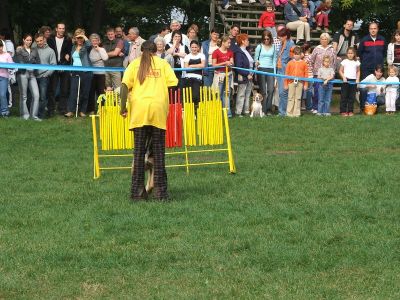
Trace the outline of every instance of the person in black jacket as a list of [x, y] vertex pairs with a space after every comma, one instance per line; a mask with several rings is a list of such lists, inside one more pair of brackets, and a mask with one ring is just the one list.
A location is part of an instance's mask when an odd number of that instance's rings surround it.
[[[64, 115], [67, 111], [67, 102], [69, 94], [70, 78], [70, 72], [64, 71], [56, 71], [50, 76], [50, 81], [48, 93], [48, 116], [50, 117], [54, 114], [55, 110], [55, 102], [56, 92], [59, 82], [60, 86], [60, 92], [58, 104], [58, 113]], [[71, 61], [71, 57], [70, 56], [72, 48], [72, 40], [65, 35], [65, 23], [58, 23], [56, 29], [56, 35], [49, 38], [47, 42], [49, 47], [53, 49], [56, 55], [57, 65], [70, 65]]]
[[239, 51], [235, 52], [234, 57], [235, 66], [240, 68], [247, 69], [247, 70], [236, 70], [238, 86], [236, 101], [236, 109], [235, 114], [241, 118], [243, 111], [245, 115], [250, 115], [249, 107], [250, 97], [253, 86], [253, 73], [246, 71], [249, 69], [253, 69], [254, 64], [254, 60], [246, 48], [249, 46], [249, 40], [247, 34], [239, 34], [236, 38], [239, 47]]

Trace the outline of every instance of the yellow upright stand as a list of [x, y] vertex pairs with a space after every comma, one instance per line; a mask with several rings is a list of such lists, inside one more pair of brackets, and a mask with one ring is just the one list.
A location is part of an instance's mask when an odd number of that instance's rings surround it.
[[[185, 160], [183, 164], [166, 165], [166, 167], [185, 167], [188, 173], [191, 166], [213, 165], [222, 164], [228, 164], [230, 173], [236, 173], [229, 130], [228, 109], [223, 107], [218, 92], [204, 86], [201, 90], [201, 98], [196, 112], [192, 97], [192, 91], [190, 87], [183, 90], [183, 123], [184, 143], [182, 151], [168, 151], [165, 155], [183, 155]], [[99, 179], [102, 170], [114, 170], [131, 169], [131, 166], [118, 166], [102, 167], [99, 160], [122, 157], [132, 157], [132, 153], [126, 153], [126, 150], [132, 150], [134, 143], [134, 139], [133, 132], [129, 130], [129, 126], [130, 106], [127, 107], [128, 111], [127, 118], [120, 117], [120, 101], [118, 94], [111, 92], [107, 92], [106, 95], [100, 95], [98, 102], [98, 114], [92, 117], [93, 143], [93, 169], [94, 179]], [[218, 161], [189, 162], [189, 154], [211, 153], [212, 152], [226, 152], [228, 160]], [[225, 126], [226, 147], [214, 148], [215, 146], [224, 145], [224, 128]], [[125, 153], [114, 153], [125, 149]], [[98, 137], [97, 128], [99, 128], [100, 132]], [[100, 151], [105, 152], [100, 154]], [[101, 145], [99, 148], [99, 141]]]

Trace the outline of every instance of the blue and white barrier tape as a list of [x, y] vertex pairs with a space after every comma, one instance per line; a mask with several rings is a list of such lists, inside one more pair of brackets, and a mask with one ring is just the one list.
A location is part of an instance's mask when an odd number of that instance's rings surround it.
[[[67, 65], [54, 65], [32, 64], [8, 63], [0, 63], [0, 68], [13, 69], [18, 69], [41, 70], [50, 70], [80, 72], [124, 72], [126, 68], [118, 67], [86, 67]], [[208, 67], [206, 68], [175, 68], [174, 71], [188, 71], [203, 70], [214, 69], [217, 67]]]
[[[291, 76], [266, 72], [250, 69], [241, 68], [237, 67], [232, 67], [232, 69], [247, 71], [251, 72], [251, 73], [263, 75], [276, 77], [290, 79], [296, 79], [300, 81], [314, 82], [318, 82], [320, 83], [325, 82], [321, 79], [313, 78], [306, 78]], [[360, 82], [358, 83], [349, 81], [348, 83], [350, 84], [371, 85], [400, 85], [400, 82]], [[333, 84], [336, 83], [342, 84], [343, 82], [344, 81], [337, 79], [335, 79], [328, 82]]]
[[[0, 63], [0, 68], [13, 69], [45, 70], [67, 71], [78, 72], [124, 72], [126, 68], [118, 67], [84, 67], [68, 65], [55, 65], [33, 64], [7, 63]], [[241, 68], [237, 67], [230, 67], [233, 69], [248, 71], [252, 73], [257, 74], [276, 77], [281, 78], [292, 79], [296, 79], [302, 81], [314, 82], [318, 82], [322, 83], [324, 80], [313, 78], [306, 78], [290, 76], [260, 71], [258, 70]], [[400, 82], [361, 82], [363, 83], [347, 82], [350, 84], [373, 85], [400, 85]], [[206, 70], [210, 70], [222, 67], [207, 67], [205, 68], [174, 68], [175, 71], [187, 71]], [[335, 79], [330, 81], [330, 83], [343, 83], [342, 80]]]

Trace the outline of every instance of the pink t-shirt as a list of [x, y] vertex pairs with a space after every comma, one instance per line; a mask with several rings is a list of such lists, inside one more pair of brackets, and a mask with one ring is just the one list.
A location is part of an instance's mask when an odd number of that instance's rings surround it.
[[[13, 63], [13, 61], [9, 53], [8, 52], [4, 52], [0, 54], [0, 63]], [[0, 77], [10, 78], [9, 77], [8, 69], [0, 68]]]
[[[212, 55], [212, 59], [216, 59], [217, 64], [220, 63], [228, 61], [232, 58], [234, 57], [233, 54], [233, 53], [230, 49], [229, 51], [228, 49], [226, 53], [221, 52], [220, 49], [216, 49], [213, 53]], [[221, 67], [223, 68], [217, 68], [216, 71], [219, 72], [225, 72], [225, 67]], [[227, 70], [230, 71], [230, 68]]]

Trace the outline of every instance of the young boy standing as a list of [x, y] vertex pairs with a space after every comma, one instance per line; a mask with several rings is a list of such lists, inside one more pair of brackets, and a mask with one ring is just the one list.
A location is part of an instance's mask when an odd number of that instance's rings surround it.
[[[288, 90], [287, 116], [292, 117], [299, 117], [301, 113], [301, 109], [300, 109], [303, 90], [307, 90], [308, 82], [297, 78], [293, 79], [286, 78], [284, 85], [285, 90]], [[293, 51], [294, 59], [289, 62], [286, 69], [285, 75], [295, 77], [308, 78], [308, 66], [306, 62], [301, 59], [302, 51], [301, 47], [295, 47]]]

